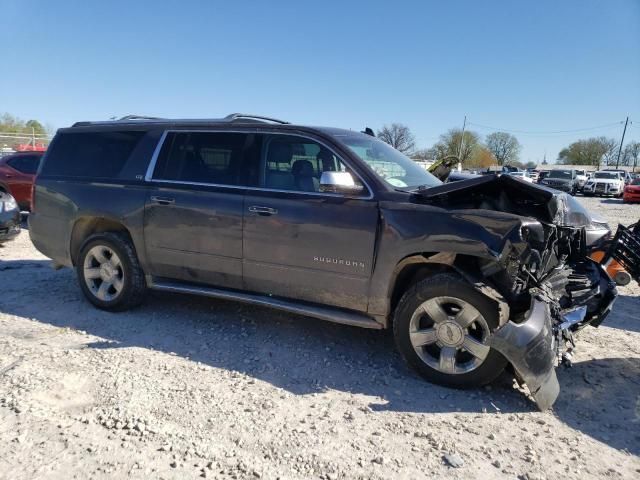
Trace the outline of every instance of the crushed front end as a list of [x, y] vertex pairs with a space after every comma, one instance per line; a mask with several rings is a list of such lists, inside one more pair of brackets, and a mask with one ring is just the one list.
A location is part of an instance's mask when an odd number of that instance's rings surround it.
[[589, 258], [584, 227], [564, 227], [551, 224], [540, 224], [542, 237], [529, 237], [528, 226], [523, 226], [523, 238], [527, 243], [518, 245], [510, 244], [500, 256], [505, 259], [505, 268], [493, 273], [487, 272], [492, 281], [497, 285], [510, 307], [510, 320], [493, 334], [492, 346], [502, 353], [512, 364], [516, 373], [527, 385], [538, 406], [544, 410], [553, 404], [559, 392], [559, 388], [555, 373], [555, 366], [562, 361], [570, 365], [575, 343], [574, 333], [588, 325], [599, 326], [610, 312], [617, 296], [616, 286], [601, 265]]
[[[589, 257], [594, 247], [588, 236], [588, 229], [593, 226], [591, 215], [571, 196], [548, 188], [531, 185], [506, 176], [463, 182], [428, 190], [425, 200], [457, 211], [472, 212], [458, 215], [479, 222], [482, 211], [498, 211], [516, 216], [510, 232], [500, 233], [503, 240], [501, 250], [493, 252], [493, 257], [480, 261], [478, 279], [500, 295], [492, 295], [502, 311], [507, 311], [506, 319], [492, 335], [491, 346], [502, 353], [512, 365], [518, 378], [526, 383], [540, 409], [550, 408], [560, 391], [554, 368], [561, 362], [571, 364], [576, 332], [589, 325], [598, 327], [610, 313], [617, 296], [616, 286], [604, 268], [609, 258], [624, 264], [637, 282], [640, 278], [640, 227], [629, 228], [621, 227], [613, 239], [608, 239], [608, 252], [603, 260], [604, 266]], [[490, 223], [491, 214], [487, 212], [484, 224], [497, 234], [496, 222]]]

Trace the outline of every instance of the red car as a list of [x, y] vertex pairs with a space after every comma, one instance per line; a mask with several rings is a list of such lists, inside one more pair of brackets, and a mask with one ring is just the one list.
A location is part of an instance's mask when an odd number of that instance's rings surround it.
[[623, 202], [640, 202], [640, 178], [635, 178], [630, 184], [625, 187], [623, 197]]
[[31, 204], [32, 187], [43, 152], [22, 152], [4, 156], [0, 158], [0, 192], [6, 192], [11, 194], [15, 199], [21, 210], [31, 210]]

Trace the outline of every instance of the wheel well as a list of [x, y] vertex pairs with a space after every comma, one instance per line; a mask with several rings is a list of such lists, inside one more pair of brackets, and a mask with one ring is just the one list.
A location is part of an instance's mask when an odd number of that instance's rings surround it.
[[457, 273], [461, 271], [470, 272], [477, 270], [478, 263], [478, 259], [472, 256], [446, 253], [432, 254], [426, 253], [405, 258], [400, 262], [396, 268], [396, 273], [392, 291], [390, 298], [389, 311], [389, 317], [392, 317], [394, 311], [403, 294], [416, 283], [434, 274], [448, 272]]
[[82, 218], [76, 222], [72, 231], [70, 245], [70, 252], [72, 261], [75, 266], [76, 259], [82, 245], [89, 236], [95, 234], [109, 231], [125, 233], [131, 241], [130, 233], [122, 223], [110, 219], [99, 217]]

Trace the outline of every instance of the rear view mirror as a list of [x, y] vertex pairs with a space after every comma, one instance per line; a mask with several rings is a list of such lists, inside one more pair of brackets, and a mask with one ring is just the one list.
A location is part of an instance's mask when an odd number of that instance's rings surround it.
[[320, 186], [319, 188], [320, 192], [338, 193], [345, 194], [358, 194], [363, 191], [363, 187], [355, 183], [352, 175], [348, 172], [338, 172], [329, 171], [321, 173]]

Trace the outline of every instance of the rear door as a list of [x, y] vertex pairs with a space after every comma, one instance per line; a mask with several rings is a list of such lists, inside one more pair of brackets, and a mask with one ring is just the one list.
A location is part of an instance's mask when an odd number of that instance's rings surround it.
[[369, 282], [372, 271], [374, 246], [378, 221], [378, 206], [365, 184], [362, 194], [355, 196], [319, 192], [319, 180], [323, 171], [347, 170], [347, 165], [335, 153], [317, 140], [299, 136], [273, 134], [263, 136], [260, 157], [260, 188], [247, 190], [244, 203], [244, 285], [250, 291], [364, 311], [367, 307]]
[[31, 189], [35, 174], [38, 168], [41, 155], [35, 154], [19, 154], [5, 161], [10, 168], [5, 170], [3, 181], [10, 187], [11, 192], [21, 206], [22, 207], [30, 206], [31, 200]]
[[145, 207], [144, 234], [146, 251], [152, 275], [228, 288], [242, 288], [242, 231], [244, 186], [247, 180], [248, 170], [243, 165], [245, 152], [251, 150], [254, 136], [250, 134], [208, 131], [170, 131], [165, 133], [162, 144], [152, 165], [153, 172], [147, 174], [151, 184]]

